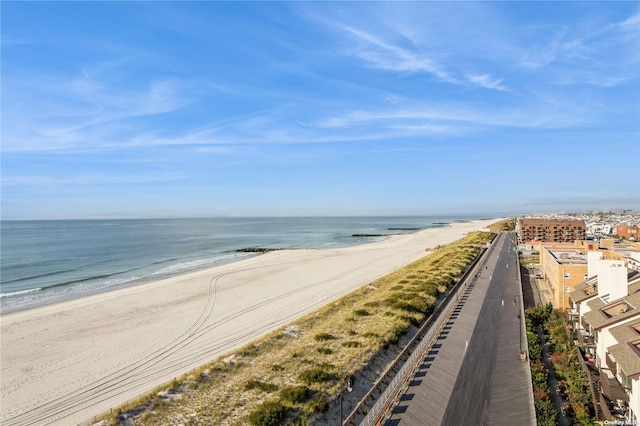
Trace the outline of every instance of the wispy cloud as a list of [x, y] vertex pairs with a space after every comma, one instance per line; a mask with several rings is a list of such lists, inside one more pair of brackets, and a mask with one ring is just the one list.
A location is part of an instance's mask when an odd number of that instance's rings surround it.
[[530, 28], [531, 38], [540, 36], [543, 41], [532, 48], [529, 43], [516, 46], [522, 55], [517, 62], [522, 66], [539, 69], [551, 81], [562, 84], [585, 84], [606, 87], [612, 87], [640, 77], [640, 30], [640, 13], [636, 13], [618, 22], [611, 22], [596, 18], [580, 22], [581, 26], [568, 24], [550, 26], [545, 30], [552, 35], [545, 42], [544, 35], [539, 27]]
[[102, 69], [98, 72], [90, 72], [85, 69], [80, 76], [66, 79], [62, 76], [28, 76], [28, 83], [25, 78], [13, 77], [11, 90], [5, 96], [22, 102], [11, 102], [11, 107], [4, 110], [11, 119], [5, 121], [2, 151], [8, 152], [42, 150], [48, 151], [98, 148], [125, 142], [131, 132], [145, 132], [147, 125], [141, 119], [176, 111], [186, 106], [190, 101], [185, 95], [186, 85], [176, 78], [153, 77], [138, 84], [119, 84], [109, 77], [109, 70]]
[[468, 80], [475, 84], [484, 88], [502, 91], [506, 91], [508, 90], [506, 86], [502, 84], [503, 79], [496, 79], [492, 78], [488, 73], [483, 75], [473, 75], [467, 76]]
[[346, 25], [336, 25], [340, 28], [353, 35], [363, 43], [362, 45], [357, 48], [349, 52], [377, 68], [391, 71], [425, 73], [432, 75], [444, 82], [455, 83], [458, 81], [445, 71], [443, 66], [439, 64], [425, 52], [413, 51], [399, 46], [365, 31], [357, 28]]
[[[427, 75], [440, 82], [460, 86], [471, 86], [502, 91], [508, 90], [500, 78], [493, 77], [488, 73], [478, 73], [476, 67], [471, 71], [466, 63], [447, 51], [441, 40], [435, 43], [421, 28], [432, 24], [428, 19], [434, 19], [427, 14], [421, 14], [425, 21], [410, 19], [406, 16], [400, 18], [395, 13], [395, 19], [388, 18], [386, 8], [373, 9], [367, 16], [367, 22], [353, 18], [347, 20], [334, 16], [313, 15], [315, 20], [321, 22], [329, 28], [336, 29], [341, 32], [339, 40], [346, 46], [340, 51], [345, 55], [357, 58], [372, 68], [407, 75]], [[450, 34], [446, 36], [463, 38], [467, 35]], [[451, 44], [456, 44], [455, 39]]]
[[[519, 128], [556, 128], [571, 127], [588, 120], [586, 112], [578, 106], [566, 104], [553, 99], [549, 98], [522, 105], [517, 108], [508, 108], [497, 106], [477, 105], [473, 106], [468, 104], [452, 102], [436, 104], [431, 103], [413, 103], [410, 108], [378, 110], [357, 110], [339, 115], [330, 116], [317, 123], [318, 127], [335, 128], [365, 128], [372, 125], [394, 129], [413, 129], [431, 133], [444, 132], [452, 134], [463, 128], [468, 132], [470, 126], [477, 128], [489, 126]], [[419, 135], [425, 133], [415, 133]]]
[[640, 12], [637, 12], [631, 16], [623, 21], [616, 24], [621, 30], [637, 34], [640, 27]]

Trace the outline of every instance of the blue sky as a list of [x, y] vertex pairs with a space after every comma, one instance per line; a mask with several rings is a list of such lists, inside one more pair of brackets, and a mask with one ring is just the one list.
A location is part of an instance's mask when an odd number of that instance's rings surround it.
[[272, 215], [500, 214], [640, 208], [640, 8], [636, 2], [62, 2], [2, 2], [2, 217], [6, 219]]

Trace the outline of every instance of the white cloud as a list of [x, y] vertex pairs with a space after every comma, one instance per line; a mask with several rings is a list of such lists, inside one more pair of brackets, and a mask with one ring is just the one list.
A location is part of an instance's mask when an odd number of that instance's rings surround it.
[[[17, 102], [9, 103], [10, 107], [5, 109], [5, 123], [2, 148], [5, 152], [82, 149], [94, 149], [99, 147], [114, 146], [125, 143], [128, 135], [146, 131], [145, 126], [139, 119], [179, 110], [190, 103], [184, 94], [186, 86], [178, 79], [154, 78], [138, 86], [125, 87], [119, 84], [113, 84], [95, 75], [86, 74], [79, 78], [67, 80], [49, 77], [34, 78], [20, 94], [10, 96], [28, 101], [24, 104]], [[14, 92], [24, 83], [17, 82]]]
[[622, 29], [626, 31], [629, 31], [637, 34], [639, 30], [640, 26], [640, 13], [636, 13], [618, 24], [618, 26]]
[[585, 110], [580, 107], [548, 97], [540, 96], [536, 99], [528, 101], [526, 105], [515, 108], [454, 102], [438, 103], [414, 102], [410, 107], [382, 110], [356, 110], [339, 115], [330, 116], [318, 121], [317, 126], [338, 129], [361, 129], [371, 127], [377, 128], [414, 130], [423, 134], [439, 132], [458, 133], [463, 128], [467, 130], [471, 128], [479, 129], [487, 126], [521, 128], [562, 128], [574, 126], [587, 120]]
[[432, 75], [442, 81], [452, 83], [456, 83], [456, 79], [446, 72], [440, 64], [424, 52], [410, 50], [399, 46], [356, 27], [346, 25], [334, 24], [339, 28], [350, 34], [355, 36], [362, 43], [358, 46], [348, 50], [348, 53], [359, 58], [377, 68], [390, 71], [416, 73], [424, 73]]
[[467, 76], [468, 80], [473, 83], [484, 88], [502, 91], [508, 91], [507, 87], [502, 84], [503, 79], [492, 79], [488, 73], [483, 75], [474, 75], [476, 76], [471, 75]]

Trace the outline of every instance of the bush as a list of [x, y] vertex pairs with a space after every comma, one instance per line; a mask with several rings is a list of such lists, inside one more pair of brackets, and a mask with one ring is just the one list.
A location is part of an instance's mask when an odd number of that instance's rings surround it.
[[332, 335], [327, 333], [320, 333], [316, 335], [315, 334], [314, 339], [317, 341], [326, 341], [335, 339], [335, 336]]
[[324, 395], [320, 394], [313, 397], [308, 403], [305, 408], [305, 411], [312, 413], [326, 412], [328, 410], [329, 406], [327, 399]]
[[575, 423], [578, 425], [593, 425], [592, 420], [589, 414], [587, 407], [581, 404], [577, 404], [573, 403], [572, 408], [575, 414]]
[[360, 347], [361, 345], [361, 343], [357, 341], [346, 341], [342, 343], [343, 348], [344, 347], [353, 348]]
[[438, 297], [440, 293], [438, 286], [434, 285], [428, 285], [424, 290], [425, 293], [430, 296], [434, 297]]
[[278, 386], [274, 384], [267, 383], [256, 380], [249, 380], [245, 385], [245, 389], [248, 390], [253, 390], [255, 389], [263, 391], [269, 393], [274, 391], [277, 390]]
[[552, 402], [548, 400], [535, 399], [534, 403], [536, 414], [536, 422], [537, 426], [555, 426], [556, 424], [557, 413], [554, 406]]
[[278, 426], [284, 424], [286, 420], [288, 412], [287, 408], [277, 401], [267, 401], [262, 404], [249, 415], [249, 421], [252, 426]]
[[298, 379], [303, 383], [307, 385], [324, 382], [331, 380], [332, 376], [321, 366], [307, 370], [303, 371], [299, 374]]
[[557, 325], [552, 328], [551, 333], [551, 337], [559, 344], [565, 344], [568, 342], [568, 338], [564, 327], [561, 323]]
[[354, 314], [357, 316], [367, 316], [371, 315], [368, 310], [362, 309], [358, 309], [354, 311]]
[[412, 325], [416, 327], [419, 327], [421, 323], [421, 321], [415, 317], [413, 316], [405, 315], [401, 315], [397, 318], [403, 319], [401, 320], [408, 322]]
[[537, 361], [542, 359], [542, 347], [539, 338], [537, 334], [527, 330], [526, 335], [528, 344], [529, 352], [530, 359], [533, 361]]
[[397, 344], [399, 341], [400, 337], [401, 337], [407, 333], [409, 328], [409, 324], [408, 323], [404, 323], [401, 325], [397, 325], [391, 330], [391, 334], [387, 341], [390, 344]]
[[333, 353], [333, 350], [329, 348], [323, 347], [319, 347], [321, 348], [317, 348], [317, 352], [325, 355], [329, 355]]
[[296, 386], [283, 389], [280, 393], [280, 397], [282, 401], [294, 404], [302, 403], [309, 399], [311, 395], [311, 391], [305, 386]]
[[411, 313], [425, 313], [432, 307], [423, 299], [414, 297], [409, 300], [387, 299], [388, 306], [394, 309]]

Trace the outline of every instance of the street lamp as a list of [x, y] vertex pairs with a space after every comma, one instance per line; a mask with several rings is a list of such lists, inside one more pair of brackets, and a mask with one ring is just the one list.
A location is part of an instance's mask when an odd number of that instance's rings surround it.
[[[342, 426], [343, 424], [343, 391], [341, 391], [340, 396], [340, 425]], [[348, 392], [352, 392], [353, 388], [352, 387], [352, 377], [347, 378], [347, 384], [346, 389]]]

